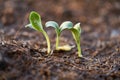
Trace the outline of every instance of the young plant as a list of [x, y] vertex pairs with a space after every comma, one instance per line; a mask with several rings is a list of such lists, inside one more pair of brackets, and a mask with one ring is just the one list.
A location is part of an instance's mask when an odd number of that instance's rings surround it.
[[51, 27], [55, 28], [57, 38], [56, 36], [56, 50], [60, 50], [69, 51], [74, 47], [72, 46], [67, 45], [61, 46], [59, 46], [59, 41], [61, 32], [65, 29], [70, 28], [74, 27], [73, 26], [72, 22], [68, 21], [67, 22], [63, 22], [60, 26], [59, 28], [59, 24], [58, 26], [57, 22], [53, 21], [50, 21], [46, 22], [45, 26], [47, 27]]
[[73, 23], [69, 21], [67, 21], [63, 23], [60, 28], [62, 29], [60, 30], [69, 29], [72, 33], [73, 37], [75, 40], [78, 50], [78, 57], [82, 57], [80, 43], [80, 36], [81, 32], [80, 23], [77, 23], [77, 24], [73, 26]]
[[47, 42], [47, 46], [48, 48], [47, 53], [49, 54], [51, 50], [50, 46], [50, 42], [49, 38], [47, 34], [43, 28], [40, 15], [36, 12], [34, 11], [33, 10], [30, 14], [29, 18], [30, 24], [29, 24], [24, 27], [28, 27], [43, 33], [43, 34], [45, 37]]
[[80, 36], [81, 32], [80, 23], [77, 23], [74, 27], [70, 29], [72, 33], [73, 37], [74, 38], [77, 45], [78, 51], [78, 57], [82, 57], [80, 44]]

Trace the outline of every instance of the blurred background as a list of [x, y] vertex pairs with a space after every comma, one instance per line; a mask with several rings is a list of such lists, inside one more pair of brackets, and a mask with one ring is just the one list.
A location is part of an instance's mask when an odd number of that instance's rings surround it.
[[[120, 0], [0, 0], [0, 33], [3, 34], [4, 37], [9, 38], [14, 37], [12, 38], [31, 39], [41, 38], [41, 33], [38, 37], [35, 35], [39, 33], [33, 30], [24, 28], [25, 25], [29, 23], [28, 16], [29, 18], [29, 14], [31, 11], [35, 11], [38, 12], [41, 16], [43, 25], [48, 21], [53, 20], [59, 23], [60, 24], [64, 21], [72, 21], [74, 24], [80, 21], [82, 30], [82, 34], [84, 37], [85, 40], [86, 38], [90, 40], [95, 38], [95, 39], [99, 38], [104, 39], [109, 39], [117, 37], [119, 37], [120, 33]], [[48, 34], [52, 37], [55, 37], [55, 31], [52, 31], [55, 29], [48, 29], [44, 28], [46, 29]], [[69, 34], [69, 31], [65, 31], [61, 34], [64, 36], [68, 38], [70, 38], [71, 34]], [[31, 33], [26, 33], [29, 32]], [[31, 32], [32, 30], [32, 34]], [[33, 33], [34, 31], [34, 35]]]

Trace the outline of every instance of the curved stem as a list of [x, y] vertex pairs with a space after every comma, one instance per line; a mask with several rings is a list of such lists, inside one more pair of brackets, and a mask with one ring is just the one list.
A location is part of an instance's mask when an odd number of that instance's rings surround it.
[[72, 33], [73, 37], [77, 45], [78, 53], [78, 57], [83, 57], [81, 53], [80, 40], [80, 36], [76, 36], [76, 35], [73, 31]]
[[50, 40], [46, 32], [44, 30], [43, 33], [44, 37], [45, 36], [47, 43], [47, 48], [48, 46], [47, 53], [49, 54], [51, 50], [50, 41]]

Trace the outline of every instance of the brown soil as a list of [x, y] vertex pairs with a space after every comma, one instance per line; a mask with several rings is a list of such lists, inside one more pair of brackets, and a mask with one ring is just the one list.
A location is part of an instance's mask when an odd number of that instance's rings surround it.
[[[65, 0], [0, 0], [0, 80], [120, 80], [120, 0]], [[77, 53], [77, 47], [68, 52], [60, 51], [54, 51], [55, 39], [56, 35], [54, 29], [49, 28], [45, 28], [45, 29], [50, 37], [51, 38], [52, 48], [53, 51], [50, 56], [46, 56], [46, 42], [43, 35], [40, 33], [30, 29], [23, 27], [28, 23], [29, 12], [34, 10], [40, 13], [42, 18], [43, 24], [48, 20], [52, 20], [56, 21], [60, 24], [64, 21], [69, 20], [74, 23], [81, 22], [82, 33], [81, 36], [81, 43], [82, 53], [85, 58], [78, 58]], [[61, 36], [60, 44], [66, 44], [75, 45], [74, 40], [71, 35], [70, 31], [65, 30]]]

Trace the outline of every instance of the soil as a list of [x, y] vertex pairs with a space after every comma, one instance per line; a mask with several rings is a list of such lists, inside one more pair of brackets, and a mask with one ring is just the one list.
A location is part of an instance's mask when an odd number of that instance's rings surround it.
[[[120, 80], [120, 0], [0, 0], [0, 80]], [[69, 20], [74, 23], [81, 22], [82, 33], [81, 34], [81, 46], [82, 50], [83, 58], [78, 58], [77, 53], [77, 47], [68, 52], [62, 51], [54, 51], [55, 39], [56, 35], [54, 29], [49, 28], [45, 28], [51, 40], [52, 50], [51, 55], [46, 56], [46, 46], [47, 48], [46, 42], [44, 36], [40, 33], [36, 31], [23, 27], [29, 23], [28, 18], [29, 12], [34, 10], [41, 14], [43, 25], [46, 21], [53, 20], [60, 24], [64, 21]], [[60, 45], [66, 44], [75, 45], [74, 39], [72, 37], [71, 32], [66, 30], [61, 34]]]

